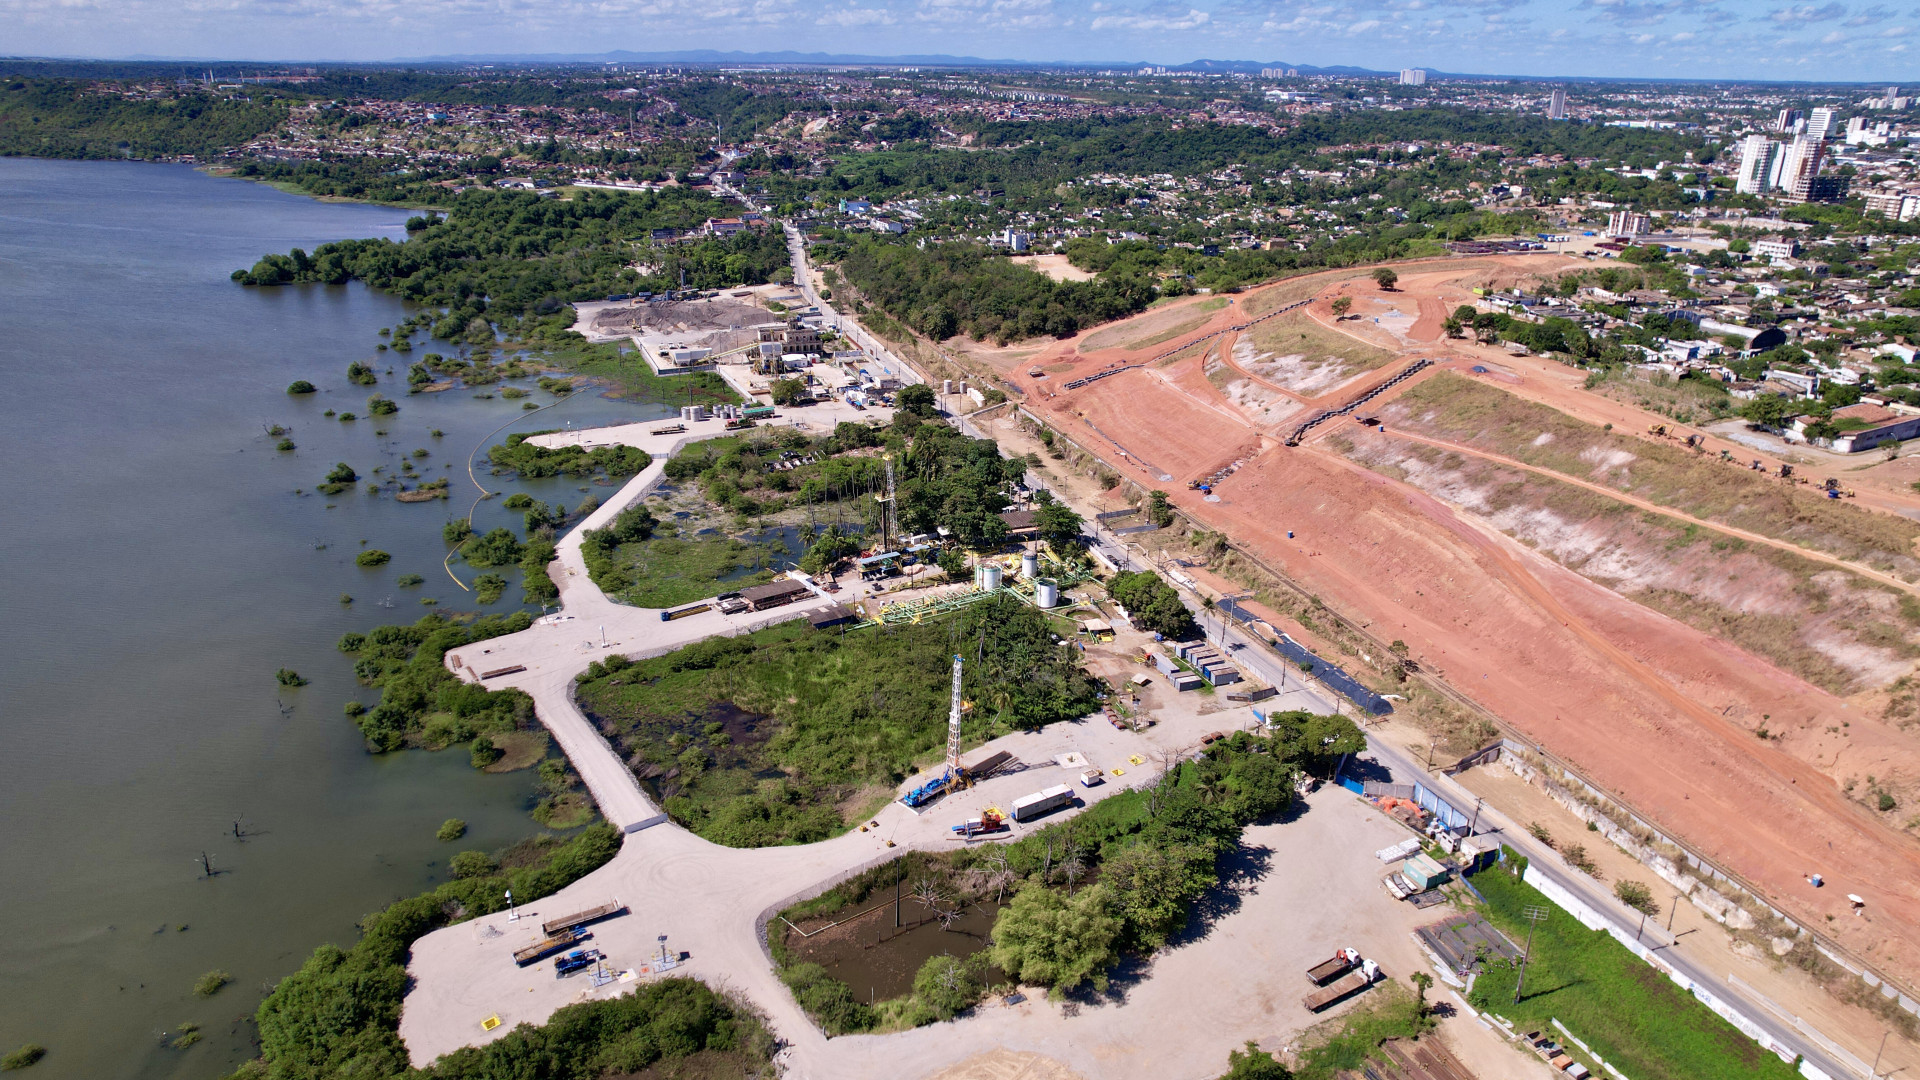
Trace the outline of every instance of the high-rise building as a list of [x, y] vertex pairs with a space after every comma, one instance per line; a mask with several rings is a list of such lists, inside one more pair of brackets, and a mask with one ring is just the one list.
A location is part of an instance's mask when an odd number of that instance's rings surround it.
[[1401, 70], [1399, 77], [1399, 84], [1405, 86], [1425, 86], [1427, 73], [1424, 69], [1409, 68]]
[[1835, 135], [1838, 110], [1830, 107], [1812, 109], [1807, 126], [1807, 134], [1817, 139], [1825, 140]]
[[1762, 194], [1771, 187], [1780, 149], [1779, 144], [1772, 142], [1763, 134], [1753, 134], [1746, 137], [1743, 143], [1741, 160], [1736, 181], [1736, 192], [1744, 194]]
[[1798, 136], [1788, 148], [1780, 173], [1779, 184], [1790, 201], [1807, 202], [1812, 193], [1814, 178], [1818, 176], [1824, 157], [1824, 141], [1810, 132]]
[[1780, 111], [1774, 122], [1772, 130], [1783, 133], [1792, 132], [1801, 120], [1800, 110], [1788, 108]]
[[1547, 113], [1548, 117], [1555, 120], [1565, 119], [1566, 115], [1567, 96], [1564, 89], [1556, 89], [1551, 92]]

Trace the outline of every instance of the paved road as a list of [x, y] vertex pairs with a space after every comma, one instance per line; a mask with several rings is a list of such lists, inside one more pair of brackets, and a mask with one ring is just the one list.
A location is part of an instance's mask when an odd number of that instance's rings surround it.
[[820, 296], [813, 284], [804, 238], [798, 229], [789, 224], [784, 226], [796, 285], [811, 305], [818, 307], [828, 326], [845, 335], [898, 376], [904, 385], [925, 381], [915, 369], [901, 360], [890, 348], [867, 332], [857, 321], [844, 318], [831, 303]]

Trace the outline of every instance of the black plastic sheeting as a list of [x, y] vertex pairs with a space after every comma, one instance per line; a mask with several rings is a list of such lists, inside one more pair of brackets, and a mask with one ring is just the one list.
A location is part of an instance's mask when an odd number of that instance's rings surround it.
[[[1280, 633], [1278, 641], [1268, 641], [1264, 636], [1255, 634], [1259, 640], [1304, 669], [1326, 686], [1341, 694], [1372, 715], [1385, 716], [1394, 712], [1392, 704], [1356, 680], [1340, 667], [1316, 655], [1286, 635]], [[1217, 606], [1231, 617], [1245, 625], [1255, 622], [1258, 618], [1231, 599], [1222, 599]]]

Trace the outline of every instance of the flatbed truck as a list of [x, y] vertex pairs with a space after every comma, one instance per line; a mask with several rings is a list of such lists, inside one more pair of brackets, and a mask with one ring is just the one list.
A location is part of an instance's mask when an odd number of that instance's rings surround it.
[[1365, 960], [1359, 969], [1350, 971], [1343, 977], [1303, 998], [1303, 1004], [1309, 1012], [1318, 1012], [1371, 985], [1378, 975], [1378, 967], [1374, 961]]
[[1348, 948], [1339, 950], [1331, 959], [1322, 962], [1308, 969], [1306, 977], [1317, 986], [1323, 986], [1332, 980], [1347, 973], [1360, 964], [1361, 958], [1355, 949]]
[[575, 943], [585, 936], [583, 931], [576, 928], [569, 928], [556, 931], [548, 931], [548, 936], [536, 944], [514, 951], [513, 957], [517, 965], [523, 967], [536, 963], [542, 959]]

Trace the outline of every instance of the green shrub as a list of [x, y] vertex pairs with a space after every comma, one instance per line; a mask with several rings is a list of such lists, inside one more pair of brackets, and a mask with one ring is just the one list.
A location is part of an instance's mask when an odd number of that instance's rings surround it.
[[927, 1007], [936, 1019], [944, 1021], [973, 1006], [985, 991], [977, 971], [978, 964], [948, 955], [930, 957], [922, 966], [914, 979], [914, 996]]
[[1660, 914], [1660, 906], [1648, 886], [1641, 882], [1629, 880], [1620, 880], [1615, 883], [1613, 891], [1617, 899], [1627, 906], [1651, 916]]
[[819, 964], [803, 963], [782, 970], [780, 976], [793, 992], [797, 1001], [812, 1019], [830, 1036], [856, 1033], [869, 1030], [875, 1022], [874, 1009], [855, 998], [850, 987], [833, 977]]
[[354, 361], [348, 366], [347, 373], [348, 381], [356, 385], [369, 386], [375, 385], [377, 381], [377, 374], [371, 366], [361, 361]]
[[301, 395], [315, 393], [317, 388], [311, 383], [305, 380], [296, 380], [289, 385], [286, 392], [291, 395]]
[[196, 980], [193, 986], [193, 991], [197, 996], [210, 997], [233, 980], [228, 972], [221, 970], [214, 970], [204, 974]]
[[464, 820], [456, 818], [448, 818], [440, 827], [436, 833], [436, 838], [443, 842], [449, 842], [460, 839], [467, 832], [467, 825]]
[[293, 669], [283, 667], [276, 671], [276, 680], [282, 687], [297, 687], [306, 685], [310, 682]]
[[455, 878], [464, 879], [487, 876], [496, 872], [499, 868], [498, 863], [484, 853], [477, 851], [462, 851], [454, 855], [449, 862], [449, 871]]
[[282, 452], [289, 452], [297, 449], [296, 444], [289, 438], [281, 438], [276, 445], [276, 450]]
[[504, 751], [497, 747], [490, 738], [483, 736], [473, 740], [470, 753], [470, 759], [474, 768], [483, 769], [492, 765], [505, 756]]
[[1103, 883], [1090, 886], [1072, 895], [1037, 884], [1022, 888], [998, 916], [992, 931], [991, 959], [1013, 980], [1050, 986], [1054, 998], [1087, 983], [1104, 992], [1107, 986], [1107, 970], [1118, 958], [1116, 946], [1123, 924], [1110, 891]]
[[24, 1069], [36, 1063], [46, 1055], [46, 1049], [39, 1044], [27, 1043], [0, 1059], [0, 1071], [14, 1071]]
[[391, 554], [379, 549], [366, 549], [357, 554], [355, 561], [357, 565], [367, 568], [377, 567], [385, 564], [391, 560]]
[[370, 416], [382, 416], [393, 415], [399, 411], [399, 406], [394, 401], [376, 393], [367, 399], [367, 408]]

